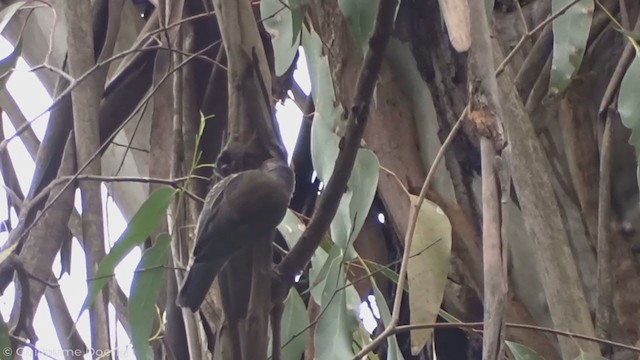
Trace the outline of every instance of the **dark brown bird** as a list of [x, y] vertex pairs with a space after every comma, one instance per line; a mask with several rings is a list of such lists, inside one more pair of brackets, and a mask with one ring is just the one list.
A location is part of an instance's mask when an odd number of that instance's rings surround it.
[[216, 276], [232, 255], [270, 234], [283, 219], [293, 191], [294, 183], [294, 173], [282, 160], [270, 159], [262, 164], [260, 168], [232, 174], [220, 181], [209, 191], [196, 226], [195, 245], [186, 277], [181, 287], [177, 301], [178, 306], [186, 307], [195, 312], [200, 307]]

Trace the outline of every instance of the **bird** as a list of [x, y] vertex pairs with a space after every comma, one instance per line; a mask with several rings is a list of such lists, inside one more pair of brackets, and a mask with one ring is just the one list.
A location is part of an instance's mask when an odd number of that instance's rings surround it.
[[293, 192], [294, 184], [294, 173], [283, 160], [272, 158], [263, 162], [259, 168], [234, 173], [227, 176], [213, 186], [207, 195], [196, 226], [195, 237], [195, 246], [191, 255], [187, 272], [178, 294], [177, 305], [196, 312], [200, 307], [215, 278], [231, 257], [242, 249], [250, 246], [260, 239], [270, 235], [283, 219]]

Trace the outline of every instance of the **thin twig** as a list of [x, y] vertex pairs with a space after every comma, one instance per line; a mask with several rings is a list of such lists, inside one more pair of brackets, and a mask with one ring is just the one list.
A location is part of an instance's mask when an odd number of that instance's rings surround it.
[[[15, 341], [22, 346], [26, 347], [32, 350], [33, 352], [33, 358], [37, 358], [38, 355], [43, 355], [48, 358], [55, 360], [57, 358], [39, 349], [33, 344], [27, 340], [20, 337], [12, 334], [10, 332], [9, 336]], [[27, 355], [23, 350], [22, 355]], [[4, 348], [2, 352], [6, 351]]]
[[[14, 254], [10, 254], [8, 260], [10, 264], [16, 271], [20, 271], [24, 273], [27, 277], [40, 283], [47, 287], [53, 288], [61, 286], [57, 282], [53, 283], [42, 278], [38, 276], [27, 270], [22, 260], [19, 256]], [[29, 291], [27, 289], [22, 291]]]
[[[184, 177], [173, 179], [156, 178], [135, 176], [108, 176], [81, 174], [83, 175], [62, 176], [53, 180], [34, 197], [29, 203], [29, 208], [32, 204], [36, 204], [45, 199], [54, 188], [67, 181], [89, 181], [112, 182], [126, 182], [149, 183], [153, 183], [171, 186], [172, 187], [183, 191], [194, 200], [204, 202], [204, 200], [196, 195], [190, 192], [180, 184], [183, 182], [190, 180], [190, 177]], [[191, 178], [195, 178], [209, 180], [200, 176], [193, 175]]]
[[[621, 343], [595, 337], [549, 328], [526, 324], [510, 323], [506, 323], [507, 328], [521, 329], [549, 333], [566, 337], [610, 345], [616, 347], [629, 350], [640, 353], [640, 347], [637, 347]], [[399, 326], [394, 330], [392, 334], [396, 334], [402, 332], [422, 329], [463, 328], [481, 329], [483, 326], [483, 322], [473, 322], [469, 323], [442, 323], [420, 324], [416, 324]]]
[[[611, 109], [606, 119], [601, 146], [598, 211], [597, 238], [597, 302], [595, 318], [595, 334], [599, 337], [606, 338], [610, 337], [612, 328], [612, 300], [613, 292], [611, 266], [610, 234], [611, 202], [611, 157], [612, 135], [611, 123], [615, 110]], [[608, 352], [606, 348], [602, 352]]]

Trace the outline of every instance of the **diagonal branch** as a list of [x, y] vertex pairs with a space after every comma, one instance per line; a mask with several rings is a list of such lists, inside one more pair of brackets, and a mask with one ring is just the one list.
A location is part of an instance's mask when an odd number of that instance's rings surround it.
[[383, 61], [384, 55], [393, 26], [397, 0], [382, 0], [379, 5], [373, 34], [369, 42], [369, 48], [363, 62], [356, 86], [356, 93], [350, 111], [345, 134], [341, 141], [341, 149], [337, 157], [334, 171], [318, 201], [316, 210], [306, 229], [290, 252], [275, 269], [276, 275], [285, 286], [278, 295], [285, 295], [288, 289], [293, 283], [295, 275], [301, 271], [307, 265], [322, 239], [336, 213], [340, 200], [348, 182], [368, 119], [370, 105], [374, 90]]

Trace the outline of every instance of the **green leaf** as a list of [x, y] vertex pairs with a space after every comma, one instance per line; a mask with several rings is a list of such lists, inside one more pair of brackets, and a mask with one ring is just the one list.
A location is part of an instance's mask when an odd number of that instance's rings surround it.
[[22, 38], [20, 38], [15, 46], [13, 51], [6, 57], [0, 61], [0, 89], [4, 88], [9, 76], [16, 67], [17, 61], [21, 54], [22, 48]]
[[293, 211], [287, 209], [285, 216], [281, 222], [277, 227], [277, 229], [281, 234], [285, 240], [290, 250], [294, 245], [295, 245], [304, 231], [306, 227]]
[[[640, 103], [638, 100], [638, 94], [640, 94], [640, 52], [636, 51], [636, 55], [626, 72], [621, 83], [618, 98], [618, 109], [623, 125], [631, 130], [631, 135], [629, 139], [629, 144], [635, 148], [636, 157], [640, 157]], [[640, 188], [640, 175], [637, 179]], [[640, 173], [640, 166], [637, 171]]]
[[368, 50], [368, 41], [372, 33], [377, 12], [379, 0], [338, 0], [338, 4], [349, 26], [352, 35], [357, 45], [361, 49], [363, 54]]
[[[451, 247], [451, 225], [446, 215], [437, 205], [427, 200], [424, 200], [418, 214], [417, 222], [412, 242], [407, 270], [407, 278], [409, 286], [410, 324], [435, 323], [442, 302], [449, 266]], [[432, 336], [432, 329], [411, 330], [411, 348], [414, 355], [418, 354]], [[412, 206], [416, 204], [418, 197], [411, 194], [410, 198]]]
[[311, 267], [309, 270], [309, 286], [311, 294], [317, 304], [322, 305], [324, 299], [322, 295], [326, 286], [325, 281], [329, 272], [329, 271], [334, 263], [340, 263], [342, 250], [339, 246], [333, 246], [329, 253], [327, 253], [321, 249], [317, 249], [312, 258], [311, 263]]
[[350, 327], [355, 319], [355, 314], [347, 308], [347, 299], [346, 292], [337, 290], [346, 284], [345, 275], [340, 261], [333, 262], [326, 280], [322, 296], [322, 306], [324, 310], [321, 315], [317, 324], [314, 339], [317, 360], [351, 359], [354, 356], [351, 345], [352, 339]]
[[323, 125], [321, 120], [316, 121], [319, 115], [317, 114], [314, 118], [311, 130], [311, 154], [313, 167], [317, 174], [318, 178], [326, 184], [334, 170], [336, 158], [337, 158], [339, 149], [339, 137], [334, 133], [329, 130], [327, 126]]
[[618, 101], [618, 109], [623, 125], [631, 130], [632, 134], [629, 143], [635, 147], [636, 155], [640, 154], [640, 141], [639, 137], [640, 125], [640, 103], [638, 100], [638, 94], [640, 94], [640, 53], [636, 53], [636, 55], [626, 72], [622, 80], [620, 87]]
[[[380, 314], [381, 319], [384, 325], [388, 326], [391, 320], [391, 316], [386, 300], [384, 296], [380, 291], [372, 277], [372, 284], [374, 295]], [[395, 335], [387, 337], [387, 345], [388, 349], [387, 360], [403, 360], [404, 358], [401, 352]]]
[[27, 2], [25, 1], [18, 1], [6, 7], [1, 11], [0, 12], [0, 33], [2, 33], [8, 23], [13, 17], [18, 10]]
[[[317, 303], [321, 305], [322, 299], [322, 293], [324, 286], [324, 280], [325, 280], [332, 262], [337, 260], [340, 253], [340, 248], [334, 246], [328, 235], [325, 235], [321, 245], [315, 252], [311, 260], [311, 267], [309, 270], [309, 285], [312, 296]], [[300, 220], [290, 209], [285, 214], [283, 221], [277, 227], [290, 249], [296, 244], [305, 229], [305, 225]]]
[[288, 296], [285, 302], [281, 323], [281, 329], [282, 359], [300, 359], [306, 348], [306, 341], [308, 336], [309, 326], [309, 321], [305, 304], [295, 288], [291, 288]]
[[335, 95], [328, 58], [324, 53], [324, 48], [321, 40], [315, 32], [310, 32], [303, 28], [302, 35], [302, 44], [305, 52], [311, 84], [311, 92], [315, 107], [316, 112], [313, 120], [313, 124], [321, 124], [325, 126], [326, 130], [335, 134], [340, 119], [342, 115], [342, 107], [334, 107], [335, 99]]
[[[569, 84], [572, 78], [579, 70], [586, 46], [592, 21], [594, 10], [594, 0], [581, 0], [570, 8], [563, 14], [553, 21], [553, 51], [549, 90], [549, 96], [555, 96], [564, 91]], [[573, 0], [552, 0], [552, 13], [555, 14]]]
[[452, 323], [461, 323], [462, 321], [458, 319], [449, 313], [441, 309], [440, 309], [438, 314], [441, 317], [447, 322]]
[[[375, 154], [368, 149], [359, 149], [356, 158], [352, 172], [347, 185], [347, 190], [343, 195], [336, 214], [331, 224], [331, 239], [342, 248], [348, 251], [347, 259], [352, 259], [356, 253], [351, 249], [354, 240], [359, 233], [365, 221], [377, 189], [379, 170], [379, 163]], [[339, 150], [339, 137], [330, 131], [322, 123], [314, 121], [312, 125], [311, 144], [312, 163], [319, 177], [324, 183], [328, 181], [334, 170], [335, 163]], [[349, 249], [345, 248], [349, 244]]]
[[[349, 215], [353, 224], [349, 229], [351, 233], [348, 242], [352, 244], [362, 228], [367, 217], [377, 189], [379, 174], [379, 162], [377, 156], [371, 151], [367, 149], [359, 149], [356, 158], [352, 173], [348, 182], [348, 189], [353, 193], [349, 206]], [[333, 241], [336, 242], [336, 237]]]
[[[302, 41], [305, 51], [312, 84], [312, 94], [316, 107], [311, 133], [311, 150], [312, 164], [320, 179], [326, 184], [334, 170], [335, 162], [339, 152], [339, 144], [338, 127], [343, 114], [342, 106], [335, 106], [335, 94], [330, 70], [327, 58], [322, 53], [322, 44], [317, 35], [304, 30]], [[378, 160], [374, 153], [365, 149], [359, 149], [351, 176], [347, 185], [348, 189], [341, 199], [337, 213], [331, 225], [331, 238], [335, 243], [347, 251], [347, 259], [355, 258], [355, 252], [349, 244], [353, 244], [353, 239], [357, 236], [363, 225], [376, 192], [379, 172], [379, 165]], [[365, 6], [357, 0], [355, 6]], [[374, 5], [369, 3], [369, 7]]]
[[509, 341], [505, 341], [508, 348], [513, 355], [515, 360], [543, 360], [545, 359], [533, 350], [521, 344]]
[[581, 353], [579, 356], [574, 359], [575, 360], [608, 360], [607, 358], [597, 355], [588, 354], [584, 353]]
[[83, 311], [91, 305], [100, 291], [109, 281], [113, 274], [115, 268], [123, 258], [127, 256], [129, 252], [137, 246], [143, 243], [160, 223], [173, 197], [177, 191], [169, 187], [163, 187], [154, 191], [149, 197], [141, 206], [127, 226], [124, 232], [98, 266], [93, 279], [89, 280], [89, 289], [82, 308]]
[[12, 355], [13, 354], [13, 350], [10, 339], [9, 330], [8, 326], [0, 314], [0, 360], [10, 360], [14, 358]]
[[289, 0], [290, 5], [292, 20], [292, 33], [296, 36], [292, 38], [295, 40], [291, 44], [297, 46], [299, 41], [296, 41], [295, 38], [300, 35], [305, 14], [309, 7], [309, 0]]
[[169, 253], [171, 237], [168, 233], [163, 233], [157, 237], [155, 245], [144, 252], [140, 261], [136, 269], [130, 291], [130, 297], [128, 305], [131, 328], [133, 349], [137, 359], [153, 359], [153, 352], [149, 344], [149, 339], [154, 321], [158, 314], [157, 309], [156, 302], [161, 290], [164, 280], [165, 270], [164, 266]]
[[[354, 332], [353, 337], [354, 341], [352, 345], [353, 351], [357, 352], [364, 347], [368, 345], [372, 342], [371, 335], [367, 330], [361, 322], [359, 329]], [[367, 360], [380, 360], [378, 356], [374, 353], [370, 353], [364, 358]]]
[[262, 0], [260, 3], [261, 18], [264, 19], [263, 24], [266, 30], [270, 35], [273, 46], [275, 62], [275, 70], [276, 76], [281, 76], [289, 69], [295, 58], [297, 52], [300, 34], [293, 32], [293, 20], [291, 11], [286, 0]]

